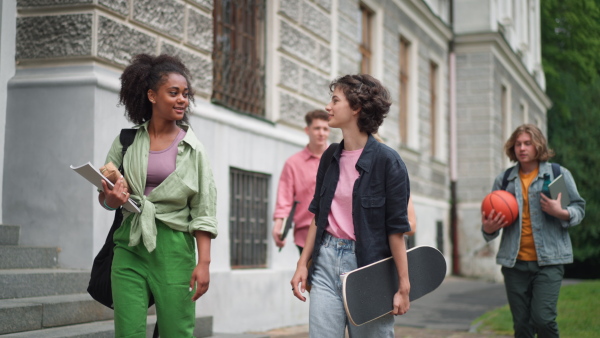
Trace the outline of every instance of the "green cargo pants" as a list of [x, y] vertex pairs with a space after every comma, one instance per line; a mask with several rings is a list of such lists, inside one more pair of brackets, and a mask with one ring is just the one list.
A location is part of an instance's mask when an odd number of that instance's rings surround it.
[[517, 261], [513, 268], [502, 267], [508, 300], [513, 319], [513, 324], [516, 338], [533, 338], [537, 332], [538, 338], [559, 337], [559, 330], [556, 322], [557, 312], [557, 306], [561, 284], [564, 273], [564, 265], [539, 266], [536, 261]]
[[195, 323], [195, 304], [191, 299], [194, 293], [189, 291], [189, 284], [192, 272], [195, 267], [195, 253], [194, 240], [190, 233], [173, 230], [157, 219], [157, 241], [156, 249], [150, 254], [142, 243], [134, 247], [128, 247], [131, 224], [130, 216], [114, 234], [115, 245], [111, 277], [115, 316], [115, 337], [146, 337], [146, 325], [147, 311], [150, 295], [154, 295], [160, 337], [167, 338], [192, 337]]

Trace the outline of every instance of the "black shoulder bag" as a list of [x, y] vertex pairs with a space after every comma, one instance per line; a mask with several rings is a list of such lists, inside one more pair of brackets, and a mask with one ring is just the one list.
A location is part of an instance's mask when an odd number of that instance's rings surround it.
[[[114, 220], [103, 246], [93, 261], [91, 272], [91, 276], [87, 290], [93, 299], [106, 306], [113, 309], [113, 303], [111, 281], [111, 270], [114, 253], [115, 244], [113, 238], [114, 233], [120, 226], [123, 220], [122, 208], [118, 208], [115, 212]], [[122, 145], [122, 156], [124, 156], [129, 146], [133, 143], [137, 129], [122, 129], [120, 135], [120, 141]], [[151, 294], [148, 307], [154, 305], [154, 299]], [[158, 326], [156, 324], [153, 337], [158, 337]], [[122, 162], [118, 170], [124, 175], [123, 165]]]

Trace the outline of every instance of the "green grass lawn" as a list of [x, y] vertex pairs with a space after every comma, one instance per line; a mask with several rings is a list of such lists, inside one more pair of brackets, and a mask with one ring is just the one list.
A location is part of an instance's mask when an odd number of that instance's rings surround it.
[[[562, 287], [559, 298], [558, 307], [558, 315], [557, 320], [559, 327], [561, 337], [569, 338], [600, 337], [600, 280], [592, 280]], [[503, 335], [514, 335], [512, 324], [512, 317], [508, 305], [486, 313], [474, 321], [474, 323], [484, 322], [478, 327], [478, 332], [492, 332]]]

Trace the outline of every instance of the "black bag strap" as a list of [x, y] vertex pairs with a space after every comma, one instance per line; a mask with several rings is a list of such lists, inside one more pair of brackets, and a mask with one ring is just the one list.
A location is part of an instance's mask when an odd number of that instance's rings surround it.
[[[124, 159], [124, 157], [126, 153], [128, 148], [133, 142], [135, 138], [136, 132], [137, 134], [137, 129], [122, 129], [119, 136], [120, 142], [122, 145], [122, 155]], [[124, 173], [123, 170], [123, 159], [119, 168], [119, 170], [123, 176]]]
[[553, 175], [553, 179], [555, 179], [561, 174], [560, 165], [557, 163], [551, 163], [552, 167]]
[[508, 184], [508, 178], [511, 172], [515, 166], [513, 166], [509, 168], [504, 172], [504, 174], [501, 187], [500, 190], [506, 190], [506, 188]]
[[[501, 190], [506, 190], [506, 188], [508, 184], [508, 178], [514, 166], [506, 170], [503, 177], [501, 188]], [[561, 164], [555, 163], [551, 163], [553, 175], [553, 180], [561, 174], [560, 165]]]

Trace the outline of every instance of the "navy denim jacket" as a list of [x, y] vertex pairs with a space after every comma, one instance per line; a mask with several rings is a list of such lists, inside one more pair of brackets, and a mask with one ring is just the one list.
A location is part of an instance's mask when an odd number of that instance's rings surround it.
[[[540, 199], [544, 178], [544, 174], [548, 174], [554, 180], [551, 164], [547, 162], [540, 162], [539, 166], [538, 175], [533, 181], [528, 189], [529, 210], [534, 242], [539, 266], [573, 263], [573, 253], [568, 228], [579, 224], [585, 216], [585, 201], [579, 194], [574, 180], [570, 172], [565, 168], [561, 166], [561, 173], [563, 174], [571, 202], [567, 207], [570, 217], [569, 221], [564, 221], [546, 214], [541, 210]], [[510, 268], [514, 267], [520, 247], [522, 220], [521, 215], [523, 207], [523, 200], [521, 184], [518, 163], [512, 170], [508, 177], [507, 191], [515, 195], [519, 206], [519, 217], [514, 224], [502, 229], [501, 241], [496, 259], [497, 264]], [[502, 173], [496, 177], [491, 191], [500, 189], [504, 174]], [[481, 227], [484, 239], [488, 242], [499, 236], [500, 230], [487, 235]]]
[[[388, 236], [395, 233], [403, 233], [411, 230], [407, 216], [407, 205], [410, 194], [409, 179], [405, 165], [396, 151], [376, 140], [371, 134], [356, 165], [360, 177], [354, 182], [352, 204], [352, 215], [356, 240], [355, 250], [358, 268], [391, 256], [391, 252], [388, 240]], [[315, 262], [318, 257], [323, 236], [328, 223], [328, 217], [339, 178], [339, 161], [344, 144], [343, 140], [333, 154], [326, 172], [325, 156], [322, 157], [317, 174], [315, 195], [308, 209], [315, 214], [317, 232], [312, 257]], [[315, 264], [312, 264], [308, 274], [310, 281]]]

